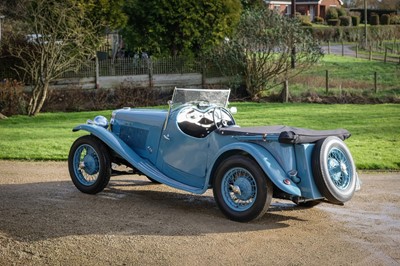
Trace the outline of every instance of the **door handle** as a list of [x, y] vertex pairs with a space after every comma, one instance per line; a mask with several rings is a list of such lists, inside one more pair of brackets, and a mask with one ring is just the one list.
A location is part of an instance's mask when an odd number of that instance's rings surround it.
[[169, 134], [167, 134], [165, 135], [164, 133], [163, 138], [165, 139], [169, 141], [170, 141], [170, 137]]

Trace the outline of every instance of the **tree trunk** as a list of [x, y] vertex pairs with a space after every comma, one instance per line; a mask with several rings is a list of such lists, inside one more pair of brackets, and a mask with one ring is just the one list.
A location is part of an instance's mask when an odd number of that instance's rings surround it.
[[47, 97], [49, 85], [49, 81], [44, 81], [44, 83], [36, 86], [33, 91], [32, 94], [29, 104], [28, 111], [28, 115], [31, 116], [35, 116], [40, 112]]

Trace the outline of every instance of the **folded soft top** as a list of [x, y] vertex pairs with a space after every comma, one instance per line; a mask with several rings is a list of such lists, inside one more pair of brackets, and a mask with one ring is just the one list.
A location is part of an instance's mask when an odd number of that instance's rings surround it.
[[293, 144], [308, 143], [312, 143], [330, 136], [335, 136], [343, 140], [348, 139], [351, 135], [348, 131], [344, 129], [326, 130], [312, 130], [310, 129], [293, 127], [281, 125], [277, 125], [273, 126], [247, 127], [242, 128], [240, 127], [233, 127], [221, 128], [217, 130], [217, 134], [230, 135], [246, 135], [251, 136], [260, 135], [279, 134], [279, 142], [284, 143]]

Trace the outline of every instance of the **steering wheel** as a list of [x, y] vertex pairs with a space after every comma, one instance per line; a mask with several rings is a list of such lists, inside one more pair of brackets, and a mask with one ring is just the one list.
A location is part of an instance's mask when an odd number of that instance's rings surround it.
[[223, 108], [221, 107], [214, 107], [213, 112], [213, 121], [217, 129], [228, 126], [227, 125], [227, 120], [226, 122], [223, 118]]

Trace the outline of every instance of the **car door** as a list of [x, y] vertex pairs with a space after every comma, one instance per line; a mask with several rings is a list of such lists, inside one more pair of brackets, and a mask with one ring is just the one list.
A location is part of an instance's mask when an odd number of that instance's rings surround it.
[[171, 178], [184, 184], [200, 188], [204, 186], [205, 178], [207, 167], [207, 156], [209, 145], [209, 139], [207, 136], [197, 137], [192, 136], [182, 131], [176, 121], [172, 119], [168, 123], [166, 128], [163, 132], [160, 141], [159, 158], [158, 162], [161, 164], [162, 171]]

